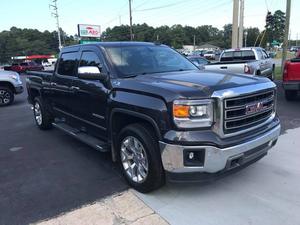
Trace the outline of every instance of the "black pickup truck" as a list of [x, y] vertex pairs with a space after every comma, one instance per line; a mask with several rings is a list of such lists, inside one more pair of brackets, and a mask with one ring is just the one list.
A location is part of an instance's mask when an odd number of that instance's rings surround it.
[[266, 78], [202, 71], [181, 55], [167, 46], [155, 43], [133, 42], [104, 42], [62, 48], [54, 73], [33, 72], [27, 80], [28, 100], [33, 106], [34, 117], [38, 127], [42, 130], [56, 127], [96, 149], [102, 152], [110, 151], [113, 161], [119, 162], [124, 176], [130, 185], [141, 192], [149, 192], [162, 186], [166, 180], [177, 181], [204, 181], [211, 180], [238, 170], [265, 156], [270, 148], [275, 145], [280, 133], [280, 122], [276, 114], [276, 85]]

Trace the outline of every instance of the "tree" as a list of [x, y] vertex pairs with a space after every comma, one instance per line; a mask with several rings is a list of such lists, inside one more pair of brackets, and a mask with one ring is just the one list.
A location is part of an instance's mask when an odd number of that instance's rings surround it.
[[258, 28], [254, 28], [250, 27], [250, 28], [245, 29], [245, 32], [247, 32], [247, 41], [246, 45], [249, 46], [254, 46], [255, 44], [256, 39], [257, 39], [260, 34], [260, 32]]
[[[56, 31], [52, 32], [47, 31], [41, 32], [36, 29], [21, 29], [16, 27], [12, 27], [9, 31], [4, 31], [0, 32], [0, 63], [8, 63], [12, 56], [26, 55], [39, 54], [56, 54], [59, 52], [58, 45], [58, 39]], [[73, 36], [68, 36], [65, 32], [61, 30], [62, 35], [65, 45], [72, 45], [77, 43]]]
[[285, 25], [285, 20], [286, 18], [285, 13], [280, 10], [276, 10], [273, 15], [269, 12], [266, 19], [266, 26], [265, 24], [266, 32], [266, 42], [272, 43], [274, 41], [282, 42], [283, 41]]

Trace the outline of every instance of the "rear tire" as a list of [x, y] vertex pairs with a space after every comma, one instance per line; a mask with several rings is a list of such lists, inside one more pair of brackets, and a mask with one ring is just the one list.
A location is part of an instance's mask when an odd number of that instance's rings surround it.
[[13, 103], [14, 101], [14, 94], [12, 90], [10, 88], [6, 87], [1, 87], [0, 85], [0, 106], [7, 106]]
[[35, 97], [33, 107], [34, 117], [36, 124], [40, 129], [45, 130], [50, 129], [52, 126], [52, 122], [53, 120], [51, 115], [48, 111], [46, 106], [42, 101], [40, 97]]
[[296, 99], [297, 97], [297, 93], [298, 95], [297, 91], [293, 90], [285, 90], [285, 97], [287, 101], [292, 101]]
[[120, 133], [118, 140], [119, 161], [121, 166], [122, 173], [129, 184], [131, 186], [138, 191], [144, 193], [150, 192], [162, 186], [165, 182], [165, 176], [162, 164], [161, 159], [158, 143], [158, 141], [151, 128], [145, 124], [134, 124], [126, 126]]

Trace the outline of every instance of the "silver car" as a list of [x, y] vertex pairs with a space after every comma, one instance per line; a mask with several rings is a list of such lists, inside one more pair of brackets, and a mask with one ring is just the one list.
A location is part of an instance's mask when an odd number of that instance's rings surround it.
[[272, 80], [274, 79], [275, 64], [268, 54], [263, 48], [257, 47], [246, 47], [248, 48], [233, 49], [229, 49], [222, 52], [220, 56], [219, 62], [206, 65], [205, 68], [206, 70], [215, 71], [231, 72], [231, 73], [256, 75], [268, 77]]
[[0, 107], [2, 106], [6, 106], [12, 104], [14, 100], [14, 95], [22, 93], [24, 89], [23, 90], [22, 82], [18, 73], [11, 71], [0, 71]]

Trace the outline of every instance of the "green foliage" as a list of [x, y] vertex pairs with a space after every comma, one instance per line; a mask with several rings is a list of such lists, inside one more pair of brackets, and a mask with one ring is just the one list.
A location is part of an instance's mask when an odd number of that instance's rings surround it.
[[266, 21], [266, 26], [265, 26], [267, 30], [266, 33], [266, 42], [271, 43], [275, 40], [279, 42], [281, 42], [283, 41], [285, 26], [285, 20], [286, 18], [285, 13], [280, 10], [276, 10], [272, 16], [272, 19], [268, 21]]
[[[58, 47], [58, 39], [56, 31], [52, 32], [47, 31], [41, 32], [35, 29], [22, 29], [13, 27], [8, 31], [4, 31], [0, 32], [0, 63], [8, 63], [12, 56], [24, 55], [41, 54], [56, 54], [59, 52]], [[75, 44], [75, 40], [73, 36], [67, 36], [61, 29], [63, 44], [64, 46], [69, 45]]]
[[[194, 34], [196, 38], [196, 44], [198, 45], [206, 43], [210, 43], [222, 47], [229, 47], [231, 42], [231, 25], [225, 25], [226, 31], [220, 30], [210, 25], [199, 26], [195, 28], [190, 26], [184, 26], [176, 24], [170, 27], [168, 26], [162, 26], [154, 28], [145, 24], [141, 24], [133, 25], [134, 40], [141, 41], [152, 41], [150, 42], [158, 41], [164, 44], [171, 46], [175, 48], [182, 48], [183, 45], [189, 45], [193, 44]], [[101, 38], [105, 41], [130, 41], [129, 26], [125, 25], [117, 26], [111, 28], [107, 28], [105, 32], [104, 31]]]

